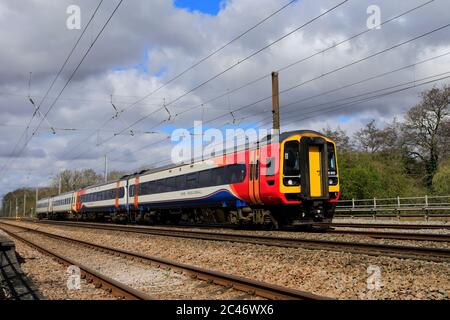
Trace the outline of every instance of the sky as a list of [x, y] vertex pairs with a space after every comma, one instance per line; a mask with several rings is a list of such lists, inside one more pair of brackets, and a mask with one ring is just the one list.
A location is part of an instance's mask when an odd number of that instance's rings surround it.
[[[60, 170], [92, 168], [101, 172], [106, 154], [109, 169], [133, 172], [141, 168], [154, 167], [168, 162], [173, 145], [169, 138], [175, 128], [191, 128], [196, 120], [203, 120], [205, 128], [269, 128], [271, 113], [271, 72], [279, 70], [282, 131], [302, 129], [342, 128], [351, 135], [374, 118], [380, 127], [402, 117], [407, 110], [420, 102], [420, 91], [448, 83], [448, 79], [425, 84], [448, 75], [450, 64], [449, 18], [450, 2], [446, 0], [408, 0], [396, 1], [350, 0], [323, 16], [315, 18], [344, 0], [296, 1], [279, 10], [290, 1], [275, 0], [177, 1], [157, 0], [131, 0], [123, 2], [96, 42], [92, 43], [119, 0], [103, 2], [46, 98], [42, 100], [69, 53], [86, 26], [98, 2], [85, 0], [63, 0], [57, 1], [19, 0], [0, 2], [0, 143], [0, 195], [20, 187], [46, 186]], [[72, 5], [80, 7], [81, 29], [69, 29], [67, 8]], [[369, 6], [378, 5], [382, 26], [378, 28], [367, 28], [373, 17]], [[91, 50], [73, 76], [73, 71], [91, 45]], [[34, 109], [30, 99], [38, 106], [45, 119], [38, 113], [33, 117]], [[251, 28], [247, 33], [222, 49], [217, 50]], [[69, 83], [58, 97], [70, 77]]]
[[197, 0], [175, 0], [175, 3], [174, 1], [175, 6], [179, 8], [183, 8], [193, 12], [193, 11], [197, 11], [201, 12], [205, 14], [213, 15], [217, 15], [221, 8], [221, 3], [225, 4], [226, 3], [222, 0], [209, 0], [205, 1]]

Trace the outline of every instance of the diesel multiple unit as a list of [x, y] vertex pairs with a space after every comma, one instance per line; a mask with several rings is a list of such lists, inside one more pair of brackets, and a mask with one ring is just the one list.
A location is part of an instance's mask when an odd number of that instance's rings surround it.
[[241, 147], [212, 158], [181, 165], [143, 171], [107, 183], [91, 186], [49, 198], [38, 200], [37, 211], [39, 218], [62, 219], [111, 220], [117, 222], [167, 223], [257, 225], [274, 227], [300, 225], [316, 222], [331, 222], [339, 195], [339, 180], [335, 141], [314, 131], [293, 131], [281, 134], [277, 140], [266, 139], [251, 146]]

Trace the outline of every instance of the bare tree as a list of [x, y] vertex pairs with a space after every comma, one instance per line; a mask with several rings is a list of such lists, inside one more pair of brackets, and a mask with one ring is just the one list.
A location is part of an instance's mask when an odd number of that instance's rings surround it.
[[422, 100], [419, 104], [409, 110], [405, 118], [405, 122], [403, 127], [404, 137], [404, 142], [407, 147], [409, 155], [414, 158], [418, 158], [424, 164], [426, 172], [426, 183], [428, 187], [432, 186], [433, 177], [437, 170], [440, 158], [445, 152], [444, 150], [448, 149], [448, 145], [440, 145], [449, 141], [448, 136], [448, 131], [450, 112], [449, 104], [450, 100], [450, 86], [446, 85], [439, 89], [435, 87], [421, 94]]
[[73, 171], [69, 170], [65, 170], [61, 172], [53, 178], [52, 183], [52, 187], [57, 190], [61, 179], [61, 191], [62, 193], [75, 190], [91, 185], [97, 184], [103, 181], [102, 176], [91, 169], [86, 169], [81, 171], [77, 170]]
[[321, 132], [326, 136], [330, 138], [336, 142], [337, 147], [340, 152], [348, 152], [352, 150], [352, 147], [350, 143], [350, 139], [345, 131], [338, 126], [335, 130], [331, 129], [331, 128], [328, 124], [327, 127], [322, 129]]
[[373, 119], [363, 128], [358, 131], [353, 135], [354, 139], [362, 150], [366, 152], [373, 153], [394, 148], [398, 146], [399, 134], [398, 130], [399, 124], [394, 117], [394, 121], [383, 129], [378, 128], [374, 119]]

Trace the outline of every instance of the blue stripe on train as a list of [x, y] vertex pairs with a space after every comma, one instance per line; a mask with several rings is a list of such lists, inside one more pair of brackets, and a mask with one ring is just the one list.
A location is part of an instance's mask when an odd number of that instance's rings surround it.
[[[148, 209], [155, 209], [160, 208], [164, 209], [171, 208], [206, 206], [221, 206], [219, 207], [235, 206], [240, 207], [248, 205], [226, 189], [221, 189], [209, 195], [201, 197], [184, 199], [176, 201], [172, 200], [145, 202], [140, 202], [138, 206], [139, 210]], [[112, 212], [116, 211], [115, 206], [95, 207], [90, 207], [82, 206], [81, 212], [95, 211], [100, 212]], [[127, 205], [119, 205], [120, 209], [127, 209]], [[131, 202], [130, 209], [135, 208]]]
[[233, 204], [240, 200], [227, 190], [223, 189], [210, 195], [202, 197], [185, 199], [176, 201], [171, 200], [155, 202], [149, 202], [139, 203], [139, 209], [152, 208], [165, 208], [184, 207], [207, 206], [225, 206]]

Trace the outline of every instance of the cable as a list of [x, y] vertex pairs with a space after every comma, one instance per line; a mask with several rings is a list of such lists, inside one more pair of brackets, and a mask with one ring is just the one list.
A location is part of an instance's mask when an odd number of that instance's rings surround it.
[[[100, 0], [98, 4], [85, 27], [75, 43], [65, 60], [63, 64], [54, 78], [50, 86], [43, 97], [33, 113], [32, 116], [28, 122], [26, 128], [20, 137], [13, 149], [12, 153], [10, 154], [10, 158], [12, 158], [22, 138], [26, 133], [30, 126], [32, 121], [51, 90], [65, 67], [82, 38], [98, 11], [103, 1], [104, 0]], [[3, 172], [5, 166], [3, 166], [0, 172]], [[30, 98], [30, 96], [27, 97]]]
[[[284, 71], [298, 64], [339, 46], [358, 37], [374, 30], [375, 29], [371, 29], [365, 28], [362, 31], [348, 38], [336, 43], [333, 45], [319, 51], [306, 57], [300, 59], [296, 61], [278, 69], [278, 72]], [[258, 82], [268, 77], [270, 77], [271, 73], [268, 73], [242, 85], [232, 90], [228, 90], [221, 94], [192, 107], [188, 108], [181, 112], [175, 114], [174, 118], [185, 113], [192, 111], [207, 104], [244, 88], [248, 86]], [[423, 3], [394, 16], [380, 23], [381, 26], [391, 22], [402, 17], [427, 5], [435, 1], [434, 0], [430, 0]], [[160, 125], [166, 121], [162, 121], [149, 129], [152, 130]], [[85, 139], [78, 144], [79, 146], [88, 140], [92, 135], [90, 135]], [[77, 148], [73, 148], [72, 150], [77, 150]], [[106, 123], [110, 122], [107, 119]], [[79, 157], [76, 157], [74, 160]], [[79, 154], [82, 155], [83, 153]]]
[[[445, 76], [434, 80], [430, 80], [422, 83], [416, 83], [423, 80], [436, 77], [442, 75], [450, 73], [450, 71], [446, 71], [448, 72], [441, 73], [437, 75], [427, 77], [417, 80], [409, 82], [413, 84], [407, 87], [391, 91], [387, 93], [380, 94], [375, 96], [352, 102], [326, 108], [320, 109], [320, 113], [313, 116], [301, 118], [302, 121], [308, 119], [315, 117], [321, 114], [327, 113], [333, 111], [340, 110], [351, 105], [359, 103], [366, 102], [374, 100], [390, 95], [408, 90], [414, 88], [425, 85], [444, 80], [449, 79], [450, 75]], [[287, 123], [292, 123], [295, 121], [291, 121]], [[315, 112], [306, 113], [311, 114]], [[291, 118], [291, 120], [293, 119], [295, 118]], [[401, 84], [404, 85], [406, 84]]]
[[[292, 0], [284, 5], [280, 8], [263, 19], [253, 26], [237, 36], [209, 54], [192, 65], [169, 80], [164, 83], [156, 89], [140, 99], [128, 106], [126, 109], [130, 108], [149, 97], [172, 82], [179, 78], [197, 66], [225, 48], [262, 24], [298, 0]], [[125, 110], [120, 111], [124, 112]]]
[[[389, 86], [384, 88], [371, 91], [361, 94], [328, 102], [307, 107], [302, 110], [315, 108], [326, 104], [333, 104], [340, 101], [357, 98], [365, 95], [372, 94], [387, 90], [396, 88], [410, 84], [413, 84], [405, 88], [398, 89], [370, 97], [367, 97], [360, 100], [354, 101], [349, 102], [335, 106], [319, 109], [319, 111], [323, 111], [328, 112], [337, 108], [341, 109], [349, 105], [374, 100], [386, 96], [401, 92], [409, 89], [439, 81], [444, 80], [450, 78], [450, 75], [433, 80], [431, 80], [421, 83], [417, 82], [422, 81], [429, 79], [434, 78], [445, 75], [450, 73], [450, 71], [446, 71], [448, 72], [441, 73], [426, 77], [421, 79], [398, 84], [393, 86]], [[166, 138], [166, 139], [159, 141], [153, 143], [132, 151], [131, 150], [132, 155], [141, 150], [158, 144], [170, 139], [170, 137]], [[149, 164], [149, 166], [162, 163], [161, 161], [160, 161]], [[116, 158], [110, 159], [110, 161], [116, 161], [122, 157], [118, 157]], [[305, 114], [311, 114], [317, 112], [316, 110]], [[270, 118], [271, 117], [264, 118], [263, 120]], [[320, 115], [321, 114], [317, 114], [313, 117]], [[291, 117], [290, 120], [295, 119]], [[308, 118], [304, 118], [303, 120]], [[294, 121], [290, 121], [290, 123]]]
[[[386, 72], [373, 76], [364, 79], [342, 86], [317, 94], [288, 103], [280, 106], [280, 110], [282, 109], [284, 110], [288, 108], [293, 105], [310, 100], [316, 98], [345, 89], [379, 78], [413, 67], [448, 55], [450, 54], [450, 50], [448, 52], [429, 58], [419, 61], [415, 63], [411, 64]], [[248, 116], [239, 118], [241, 121], [252, 117], [259, 116], [254, 114]], [[263, 113], [271, 110], [271, 108], [263, 110]]]
[[73, 78], [75, 74], [83, 62], [94, 45], [101, 35], [120, 6], [124, 0], [120, 0], [107, 20], [89, 47], [76, 67], [55, 99], [45, 114], [43, 120], [42, 118], [37, 127], [33, 132], [29, 139], [26, 142], [24, 146], [19, 153], [19, 155], [21, 154], [36, 133], [42, 124], [42, 123], [54, 106], [66, 88]]
[[[417, 40], [441, 30], [449, 27], [450, 23], [434, 29], [425, 33], [402, 42], [374, 53], [345, 65], [332, 70], [328, 72], [324, 73], [319, 76], [310, 79], [294, 85], [286, 89], [280, 91], [279, 95], [285, 94], [285, 93], [322, 78], [329, 75], [337, 72], [361, 62], [365, 61], [379, 55], [409, 43]], [[261, 102], [271, 99], [272, 95], [263, 98], [249, 104], [242, 106], [234, 110], [234, 112], [242, 110]], [[206, 122], [214, 121], [228, 115], [228, 113], [225, 113], [213, 119]]]
[[[279, 92], [280, 95], [290, 91], [306, 84], [312, 82], [349, 67], [372, 58], [389, 51], [422, 38], [429, 35], [446, 28], [450, 26], [450, 23], [439, 27], [412, 38], [401, 42], [394, 45], [362, 58], [354, 61], [345, 65], [334, 69], [328, 72], [324, 73], [319, 76], [310, 79], [294, 85]], [[246, 105], [240, 107], [233, 110], [234, 114], [237, 111], [241, 111], [257, 104], [263, 102], [272, 98], [272, 95], [265, 97]], [[225, 113], [207, 121], [203, 123], [205, 124], [212, 122], [229, 115], [229, 111]], [[102, 142], [104, 143], [112, 139], [110, 138]], [[149, 130], [154, 130], [156, 126], [154, 126]], [[120, 131], [124, 132], [125, 130]]]
[[[305, 27], [336, 9], [344, 4], [350, 0], [344, 0], [338, 4], [329, 9], [328, 9], [312, 19], [291, 31], [285, 34], [281, 37], [275, 40], [235, 63], [228, 67], [224, 70], [218, 73], [191, 89], [187, 91], [170, 102], [166, 106], [166, 107], [178, 101], [187, 95], [195, 91], [206, 84], [214, 80], [225, 73], [231, 70], [242, 63], [248, 60], [277, 43], [301, 29]], [[138, 123], [146, 119], [155, 113], [163, 109], [164, 108], [160, 108], [142, 117], [135, 121], [129, 126], [122, 130], [120, 133], [129, 129], [134, 126]], [[108, 141], [112, 138], [110, 138], [105, 141]]]
[[[161, 89], [165, 87], [169, 84], [182, 76], [199, 65], [213, 56], [225, 48], [262, 24], [298, 0], [292, 0], [277, 10], [273, 12], [253, 26], [243, 32], [212, 52], [192, 65], [169, 80], [156, 89], [151, 92], [145, 96], [140, 98], [123, 109], [121, 109], [119, 115], [128, 110], [130, 110], [144, 100], [148, 99], [149, 97], [153, 95]], [[85, 139], [78, 144], [78, 147], [91, 138], [95, 131]], [[101, 129], [109, 123], [114, 117], [107, 120], [97, 129]]]

